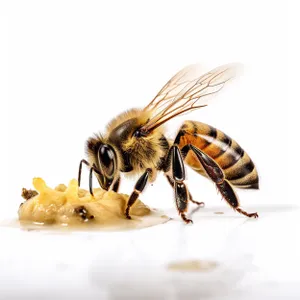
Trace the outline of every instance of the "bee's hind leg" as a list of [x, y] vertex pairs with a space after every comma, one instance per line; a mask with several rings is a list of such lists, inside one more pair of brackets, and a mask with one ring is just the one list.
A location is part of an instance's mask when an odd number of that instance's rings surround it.
[[181, 151], [182, 151], [184, 158], [191, 149], [194, 152], [202, 166], [206, 172], [209, 178], [215, 183], [218, 190], [219, 190], [223, 197], [232, 208], [238, 212], [248, 217], [252, 217], [257, 218], [259, 214], [255, 213], [248, 213], [243, 210], [239, 207], [239, 202], [238, 198], [233, 189], [230, 183], [226, 180], [223, 172], [219, 165], [215, 161], [202, 151], [196, 147], [190, 144], [183, 147]]
[[[203, 202], [199, 202], [193, 199], [193, 198], [190, 192], [189, 193], [189, 200], [193, 203], [199, 206], [204, 207], [205, 205], [205, 203]], [[172, 188], [174, 188], [174, 183], [175, 183], [173, 179], [169, 175], [165, 173], [165, 175], [168, 181]]]

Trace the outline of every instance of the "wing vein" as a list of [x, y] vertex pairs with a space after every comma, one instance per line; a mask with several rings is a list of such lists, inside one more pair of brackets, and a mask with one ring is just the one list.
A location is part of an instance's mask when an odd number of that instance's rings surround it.
[[[216, 68], [204, 74], [199, 75], [199, 65], [192, 65], [185, 68], [173, 76], [163, 87], [156, 96], [144, 109], [151, 113], [151, 118], [142, 128], [142, 130], [149, 132], [176, 116], [180, 115], [186, 112], [207, 106], [207, 101], [211, 98], [208, 96], [213, 96], [223, 89], [226, 83], [235, 77], [239, 65], [235, 64], [228, 64]], [[202, 99], [206, 99], [205, 103]]]

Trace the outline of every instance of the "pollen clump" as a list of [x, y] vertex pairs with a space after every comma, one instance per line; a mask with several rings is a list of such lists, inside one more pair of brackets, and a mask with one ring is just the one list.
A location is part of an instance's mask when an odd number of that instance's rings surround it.
[[22, 203], [18, 211], [19, 219], [22, 224], [34, 224], [47, 225], [51, 224], [67, 226], [75, 225], [82, 226], [91, 226], [95, 225], [99, 228], [109, 227], [122, 229], [123, 227], [128, 228], [138, 228], [151, 226], [157, 224], [166, 222], [168, 218], [156, 211], [152, 210], [138, 199], [131, 211], [132, 220], [126, 219], [124, 215], [129, 196], [125, 194], [121, 194], [111, 191], [106, 191], [99, 188], [93, 189], [94, 197], [86, 190], [79, 188], [77, 180], [73, 179], [69, 182], [68, 186], [60, 184], [53, 189], [47, 185], [43, 179], [39, 178], [33, 178], [33, 185], [36, 191], [23, 189], [22, 194], [26, 201]]

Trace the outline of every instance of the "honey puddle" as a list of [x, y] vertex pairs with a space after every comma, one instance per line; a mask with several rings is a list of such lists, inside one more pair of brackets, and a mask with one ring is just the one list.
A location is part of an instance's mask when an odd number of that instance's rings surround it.
[[135, 204], [131, 209], [131, 220], [126, 219], [124, 213], [129, 197], [128, 195], [100, 189], [93, 189], [94, 197], [87, 191], [78, 187], [78, 183], [76, 179], [71, 180], [68, 186], [61, 184], [53, 189], [47, 186], [44, 180], [40, 178], [34, 178], [33, 183], [35, 190], [29, 190], [23, 189], [23, 197], [27, 199], [20, 207], [18, 212], [19, 216], [19, 224], [12, 222], [7, 223], [7, 226], [14, 227], [20, 227], [26, 230], [42, 230], [85, 231], [98, 230], [105, 231], [122, 230], [139, 229], [161, 224], [166, 222], [171, 219], [159, 211], [148, 207], [142, 201], [137, 200]]
[[42, 231], [62, 233], [67, 232], [93, 232], [100, 231], [104, 232], [113, 231], [122, 231], [140, 229], [146, 228], [154, 226], [168, 222], [171, 219], [164, 214], [154, 211], [149, 215], [141, 218], [137, 218], [130, 220], [125, 219], [105, 224], [100, 224], [96, 222], [91, 223], [69, 224], [47, 224], [35, 222], [14, 220], [6, 220], [0, 223], [0, 227], [13, 228], [17, 228], [21, 229], [25, 231]]

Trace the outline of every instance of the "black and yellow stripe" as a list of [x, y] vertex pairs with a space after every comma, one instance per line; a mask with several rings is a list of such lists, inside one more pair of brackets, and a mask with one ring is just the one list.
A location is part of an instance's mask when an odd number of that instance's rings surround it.
[[[209, 125], [194, 121], [186, 121], [180, 129], [177, 142], [181, 148], [188, 144], [192, 144], [204, 152], [217, 162], [224, 172], [226, 179], [230, 181], [230, 183], [239, 188], [250, 188], [257, 189], [259, 181], [257, 171], [253, 162], [249, 156], [241, 147], [237, 142], [221, 131]], [[185, 159], [186, 163], [190, 166], [197, 172], [204, 176], [206, 175], [197, 158], [194, 153], [189, 152]]]

